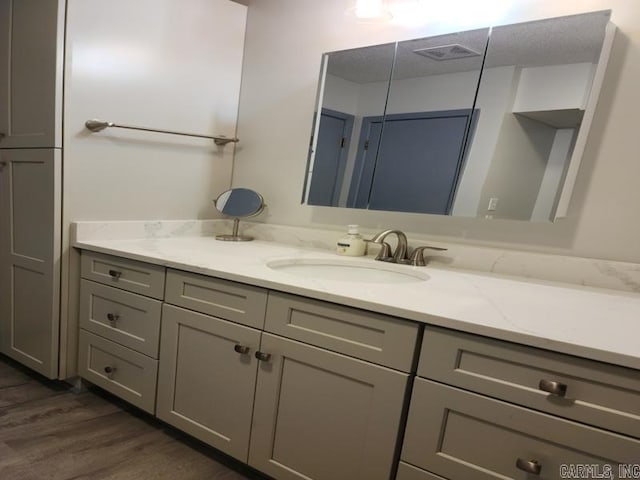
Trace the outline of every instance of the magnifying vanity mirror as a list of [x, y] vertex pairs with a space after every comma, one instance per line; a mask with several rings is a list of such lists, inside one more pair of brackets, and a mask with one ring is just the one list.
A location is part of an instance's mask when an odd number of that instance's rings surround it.
[[251, 241], [254, 237], [238, 235], [239, 223], [239, 219], [255, 216], [261, 213], [265, 207], [264, 201], [262, 196], [253, 190], [245, 188], [233, 188], [220, 194], [213, 202], [217, 210], [225, 216], [234, 217], [233, 229], [232, 234], [217, 235], [215, 239], [225, 241]]
[[610, 10], [514, 24], [328, 53], [323, 58], [303, 200], [310, 205], [530, 221], [552, 221], [565, 215], [599, 93], [615, 30], [610, 21]]

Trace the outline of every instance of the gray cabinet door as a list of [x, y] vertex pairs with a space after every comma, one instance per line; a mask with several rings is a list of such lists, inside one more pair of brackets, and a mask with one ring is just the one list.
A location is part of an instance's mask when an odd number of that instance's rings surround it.
[[245, 463], [247, 459], [257, 366], [257, 359], [253, 356], [259, 345], [260, 331], [213, 317], [164, 304], [162, 315], [162, 327], [156, 415], [161, 419]]
[[280, 480], [389, 480], [392, 471], [408, 378], [406, 374], [312, 346], [264, 333], [260, 349], [263, 354], [271, 354], [269, 360], [260, 362], [256, 391], [249, 464], [261, 471]]
[[62, 105], [62, 67], [65, 1], [61, 0], [3, 0], [0, 4], [0, 148], [61, 147]]
[[15, 149], [11, 150], [0, 150], [0, 351], [49, 378], [55, 378], [58, 374], [58, 355], [60, 251], [60, 190], [61, 156], [60, 149]]

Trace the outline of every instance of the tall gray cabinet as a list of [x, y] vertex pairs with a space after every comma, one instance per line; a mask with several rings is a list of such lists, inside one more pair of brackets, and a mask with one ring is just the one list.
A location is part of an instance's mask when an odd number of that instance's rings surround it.
[[62, 108], [62, 83], [65, 1], [61, 0], [0, 0], [0, 351], [49, 378], [58, 377], [61, 230]]

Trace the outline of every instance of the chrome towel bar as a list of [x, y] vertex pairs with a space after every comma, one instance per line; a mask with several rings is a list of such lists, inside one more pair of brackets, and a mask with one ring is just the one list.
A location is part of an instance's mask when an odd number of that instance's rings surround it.
[[229, 143], [235, 143], [239, 142], [239, 138], [229, 138], [222, 136], [211, 136], [173, 131], [126, 125], [123, 125], [95, 119], [85, 121], [85, 125], [87, 129], [93, 132], [99, 132], [109, 127], [146, 131], [161, 133], [194, 137], [213, 139], [216, 145], [223, 146]]

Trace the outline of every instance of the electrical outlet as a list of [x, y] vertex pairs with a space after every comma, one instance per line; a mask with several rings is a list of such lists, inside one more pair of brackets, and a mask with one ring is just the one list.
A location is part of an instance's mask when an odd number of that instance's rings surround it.
[[487, 209], [489, 211], [495, 211], [497, 207], [498, 199], [498, 197], [494, 197], [490, 198]]

